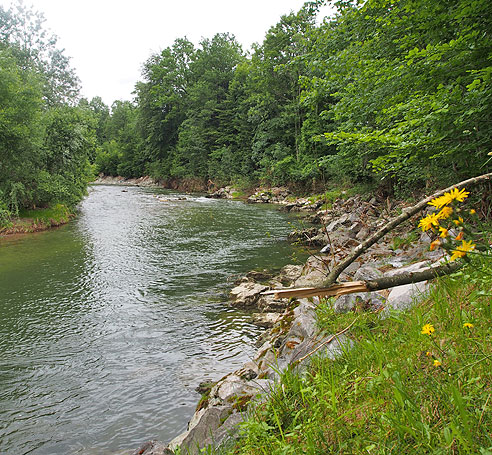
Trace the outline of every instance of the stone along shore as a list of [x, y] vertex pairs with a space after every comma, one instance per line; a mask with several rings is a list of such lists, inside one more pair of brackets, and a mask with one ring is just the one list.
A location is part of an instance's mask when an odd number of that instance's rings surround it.
[[[239, 425], [246, 417], [249, 409], [265, 398], [278, 381], [280, 373], [287, 368], [304, 368], [312, 355], [321, 355], [333, 358], [352, 345], [349, 337], [320, 333], [316, 324], [316, 299], [282, 300], [262, 293], [270, 289], [293, 288], [320, 285], [333, 265], [377, 229], [386, 223], [403, 205], [377, 202], [376, 197], [366, 201], [359, 196], [334, 201], [330, 209], [321, 210], [324, 202], [288, 198], [288, 190], [281, 188], [268, 190], [259, 190], [247, 200], [252, 203], [263, 202], [282, 204], [284, 210], [309, 213], [305, 220], [312, 225], [292, 233], [290, 238], [305, 243], [314, 252], [303, 265], [286, 265], [276, 276], [264, 271], [254, 271], [237, 281], [230, 293], [229, 305], [252, 309], [254, 323], [267, 328], [256, 344], [258, 348], [252, 360], [213, 384], [200, 384], [198, 389], [202, 396], [186, 430], [170, 442], [150, 441], [131, 453], [141, 455], [172, 455], [179, 447], [180, 453], [198, 454], [202, 448], [209, 446], [219, 448], [238, 436]], [[438, 263], [443, 257], [438, 253], [428, 251], [428, 238], [424, 234], [417, 240], [414, 233], [407, 235], [416, 224], [412, 224], [393, 234], [392, 238], [381, 241], [348, 267], [340, 277], [340, 281], [365, 280], [422, 270]], [[425, 293], [430, 285], [426, 281], [372, 293], [351, 294], [339, 297], [332, 303], [335, 312], [362, 311], [378, 311], [384, 314], [390, 310], [403, 310], [411, 306], [415, 298]], [[230, 198], [234, 190], [226, 187], [211, 196]]]

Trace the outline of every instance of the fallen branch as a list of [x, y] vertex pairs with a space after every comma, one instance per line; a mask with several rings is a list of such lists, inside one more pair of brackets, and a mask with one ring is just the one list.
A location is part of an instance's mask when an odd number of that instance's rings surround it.
[[412, 272], [406, 272], [390, 277], [383, 277], [375, 280], [344, 282], [335, 284], [324, 288], [314, 288], [280, 289], [263, 292], [262, 295], [273, 295], [277, 298], [288, 298], [295, 297], [300, 298], [317, 297], [337, 297], [348, 294], [364, 292], [372, 292], [386, 289], [394, 287], [428, 280], [453, 273], [463, 266], [463, 262], [447, 263], [437, 267], [431, 267], [420, 271]]
[[480, 176], [469, 179], [439, 191], [428, 197], [412, 207], [404, 209], [402, 214], [392, 220], [358, 246], [342, 261], [331, 270], [323, 284], [326, 288], [335, 283], [340, 274], [354, 261], [385, 235], [397, 226], [407, 220], [420, 211], [430, 202], [434, 199], [455, 188], [460, 189], [468, 185], [472, 185], [479, 182], [492, 179], [492, 173], [488, 173]]

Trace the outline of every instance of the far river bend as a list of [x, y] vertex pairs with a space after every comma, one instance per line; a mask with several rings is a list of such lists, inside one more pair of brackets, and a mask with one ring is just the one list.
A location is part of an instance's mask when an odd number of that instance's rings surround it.
[[293, 248], [284, 240], [290, 229], [288, 215], [272, 207], [186, 195], [166, 190], [111, 186], [92, 186], [88, 197], [80, 204], [80, 214], [73, 222], [58, 229], [41, 233], [0, 239], [0, 454], [52, 455], [59, 454], [107, 455], [123, 449], [135, 448], [148, 439], [169, 440], [185, 429], [199, 398], [194, 389], [202, 380], [216, 380], [248, 360], [253, 354], [253, 341], [260, 331], [248, 321], [248, 314], [230, 309], [225, 305], [232, 278], [255, 268], [274, 268], [288, 264]]

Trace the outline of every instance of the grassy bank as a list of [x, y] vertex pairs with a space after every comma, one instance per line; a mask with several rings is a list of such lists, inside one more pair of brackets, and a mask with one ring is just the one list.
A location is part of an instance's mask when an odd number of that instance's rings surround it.
[[318, 307], [319, 325], [329, 333], [337, 333], [354, 322], [348, 333], [355, 345], [336, 360], [314, 358], [308, 370], [301, 374], [291, 371], [284, 373], [281, 382], [267, 401], [250, 411], [249, 419], [243, 426], [241, 436], [236, 445], [222, 453], [235, 454], [423, 454], [492, 454], [492, 260], [478, 257], [464, 271], [436, 282], [430, 295], [408, 312], [395, 314], [383, 319], [379, 314], [359, 312], [335, 315], [327, 301]]
[[28, 210], [21, 210], [18, 217], [14, 217], [0, 226], [0, 235], [16, 234], [37, 232], [68, 223], [74, 214], [68, 207], [62, 204], [57, 204], [48, 208]]

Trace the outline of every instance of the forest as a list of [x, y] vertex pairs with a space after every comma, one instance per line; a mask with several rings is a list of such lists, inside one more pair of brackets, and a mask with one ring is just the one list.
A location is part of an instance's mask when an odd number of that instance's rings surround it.
[[325, 1], [306, 2], [302, 10], [282, 16], [266, 33], [263, 41], [246, 53], [231, 33], [201, 39], [197, 47], [184, 36], [146, 61], [132, 101], [115, 101], [109, 108], [98, 96], [90, 101], [79, 97], [79, 83], [67, 57], [56, 46], [56, 37], [45, 32], [41, 15], [22, 7], [0, 11], [0, 216], [4, 220], [24, 209], [60, 203], [72, 207], [84, 196], [87, 183], [99, 173], [132, 177], [147, 175], [164, 182], [191, 180], [203, 185], [286, 185], [303, 192], [332, 185], [374, 185], [389, 195], [403, 196], [424, 188], [440, 187], [491, 170], [492, 90], [492, 16], [487, 2], [476, 0], [439, 1], [415, 0], [332, 1], [337, 13], [320, 21], [316, 14]]

